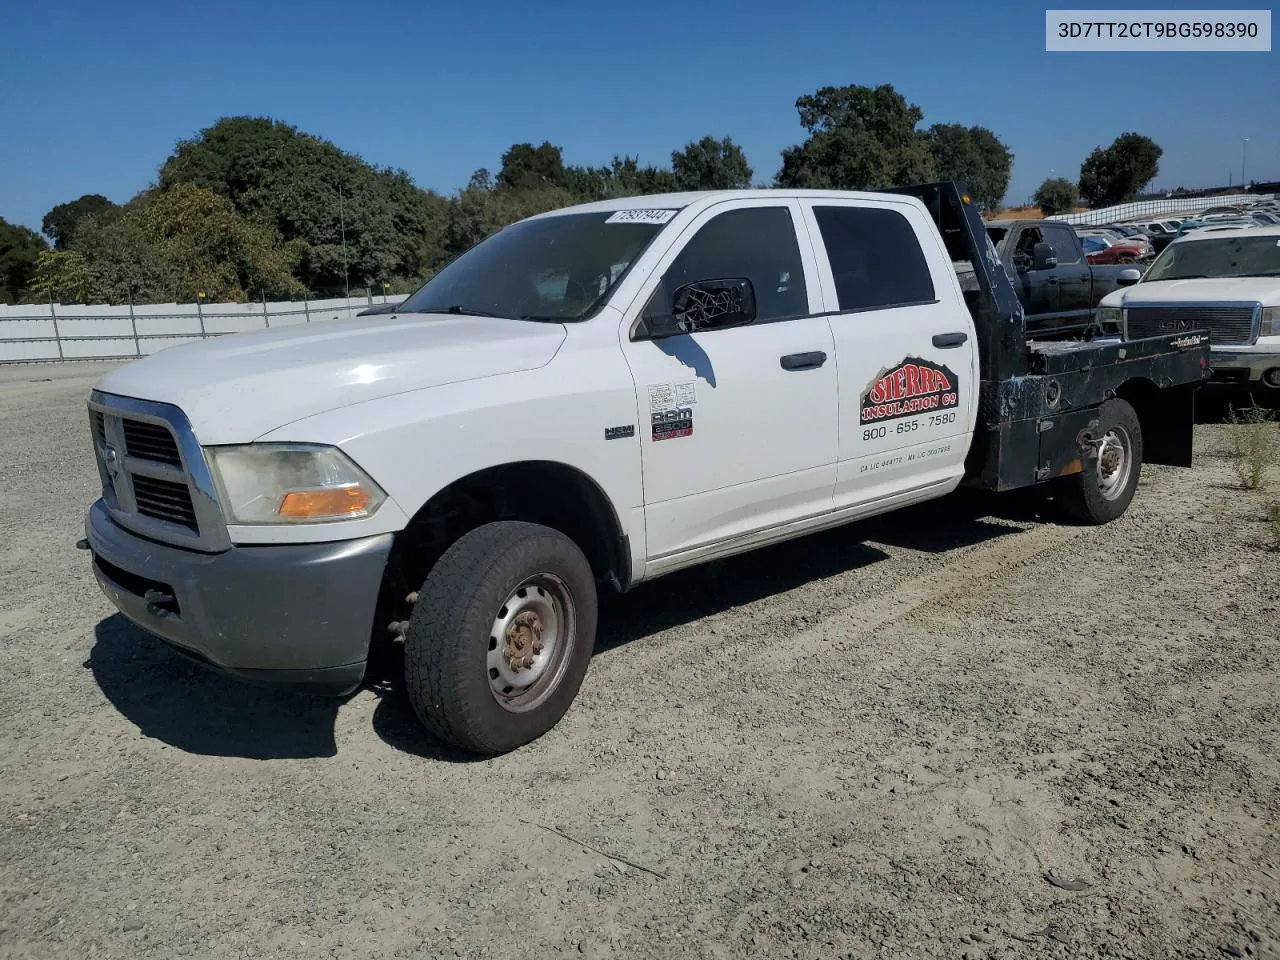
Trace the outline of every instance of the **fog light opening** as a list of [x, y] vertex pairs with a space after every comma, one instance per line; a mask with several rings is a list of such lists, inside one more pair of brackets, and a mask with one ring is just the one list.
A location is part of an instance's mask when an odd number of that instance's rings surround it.
[[1263, 382], [1269, 387], [1273, 388], [1280, 389], [1280, 367], [1269, 369], [1263, 373], [1262, 378]]

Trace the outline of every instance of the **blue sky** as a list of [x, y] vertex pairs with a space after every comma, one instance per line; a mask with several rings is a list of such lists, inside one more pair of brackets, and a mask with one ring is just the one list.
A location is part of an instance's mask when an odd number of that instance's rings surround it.
[[880, 5], [752, 0], [608, 4], [575, 0], [550, 3], [487, 1], [253, 3], [229, 0], [214, 4], [66, 0], [57, 4], [18, 4], [7, 11], [0, 69], [4, 132], [0, 140], [0, 216], [35, 228], [51, 206], [94, 191], [122, 203], [151, 181], [176, 142], [227, 114], [270, 115], [322, 136], [376, 164], [405, 168], [420, 185], [451, 193], [480, 165], [496, 171], [502, 151], [513, 142], [550, 140], [563, 147], [567, 163], [604, 163], [616, 153], [666, 165], [672, 150], [705, 134], [733, 137], [745, 150], [759, 182], [773, 177], [782, 148], [803, 139], [793, 101], [823, 85], [891, 83], [925, 112], [925, 122], [980, 124], [993, 129], [1016, 154], [1009, 201], [1023, 201], [1050, 172], [1075, 179], [1086, 153], [1129, 129], [1149, 135], [1165, 148], [1158, 186], [1216, 184], [1240, 178], [1242, 137], [1248, 137], [1248, 176], [1280, 180], [1280, 53], [1045, 53], [1043, 5], [1019, 3], [948, 4], [938, 0]]

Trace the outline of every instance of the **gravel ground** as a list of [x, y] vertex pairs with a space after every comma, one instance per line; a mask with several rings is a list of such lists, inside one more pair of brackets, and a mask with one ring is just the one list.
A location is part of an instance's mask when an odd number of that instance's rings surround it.
[[75, 544], [96, 489], [82, 401], [100, 366], [0, 368], [0, 448], [6, 494], [0, 520], [0, 685], [0, 957], [845, 957], [1280, 957], [1280, 556], [1264, 551], [1260, 501], [1233, 488], [1222, 425], [1201, 425], [1195, 470], [1149, 469], [1131, 512], [1103, 529], [1056, 526], [1023, 501], [959, 497], [660, 581], [607, 604], [600, 645], [577, 705], [553, 733], [512, 755], [476, 763], [441, 752], [419, 732], [394, 682], [379, 683], [340, 703], [242, 685], [187, 664], [113, 614]]

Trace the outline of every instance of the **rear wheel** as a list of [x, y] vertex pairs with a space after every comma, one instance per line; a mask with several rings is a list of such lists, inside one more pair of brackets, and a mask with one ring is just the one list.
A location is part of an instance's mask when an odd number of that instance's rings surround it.
[[588, 561], [573, 541], [552, 528], [524, 522], [504, 521], [485, 524], [457, 540], [436, 563], [419, 594], [406, 637], [405, 664], [407, 693], [417, 716], [431, 734], [449, 745], [480, 754], [502, 754], [538, 738], [558, 723], [577, 695], [593, 652], [596, 627], [596, 584]]
[[1133, 406], [1123, 399], [1112, 399], [1103, 403], [1099, 409], [1099, 422], [1095, 437], [1095, 456], [1085, 461], [1081, 472], [1063, 479], [1059, 494], [1060, 502], [1070, 516], [1083, 523], [1094, 525], [1105, 524], [1121, 516], [1127, 509], [1136, 491], [1142, 467], [1143, 443], [1140, 423]]

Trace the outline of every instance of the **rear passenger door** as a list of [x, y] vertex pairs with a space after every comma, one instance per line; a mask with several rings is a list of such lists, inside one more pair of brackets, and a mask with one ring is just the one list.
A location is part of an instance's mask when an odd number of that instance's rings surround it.
[[1057, 326], [1085, 326], [1090, 322], [1092, 310], [1091, 297], [1091, 268], [1082, 253], [1080, 240], [1069, 226], [1046, 223], [1043, 229], [1046, 240], [1052, 247], [1058, 262], [1053, 272], [1057, 280], [1058, 298], [1056, 309], [1058, 315]]
[[801, 202], [817, 256], [817, 272], [835, 346], [839, 400], [839, 432], [834, 507], [838, 510], [901, 497], [941, 484], [956, 485], [962, 477], [973, 426], [977, 362], [976, 332], [950, 260], [931, 220], [919, 205], [893, 200], [807, 199]]

